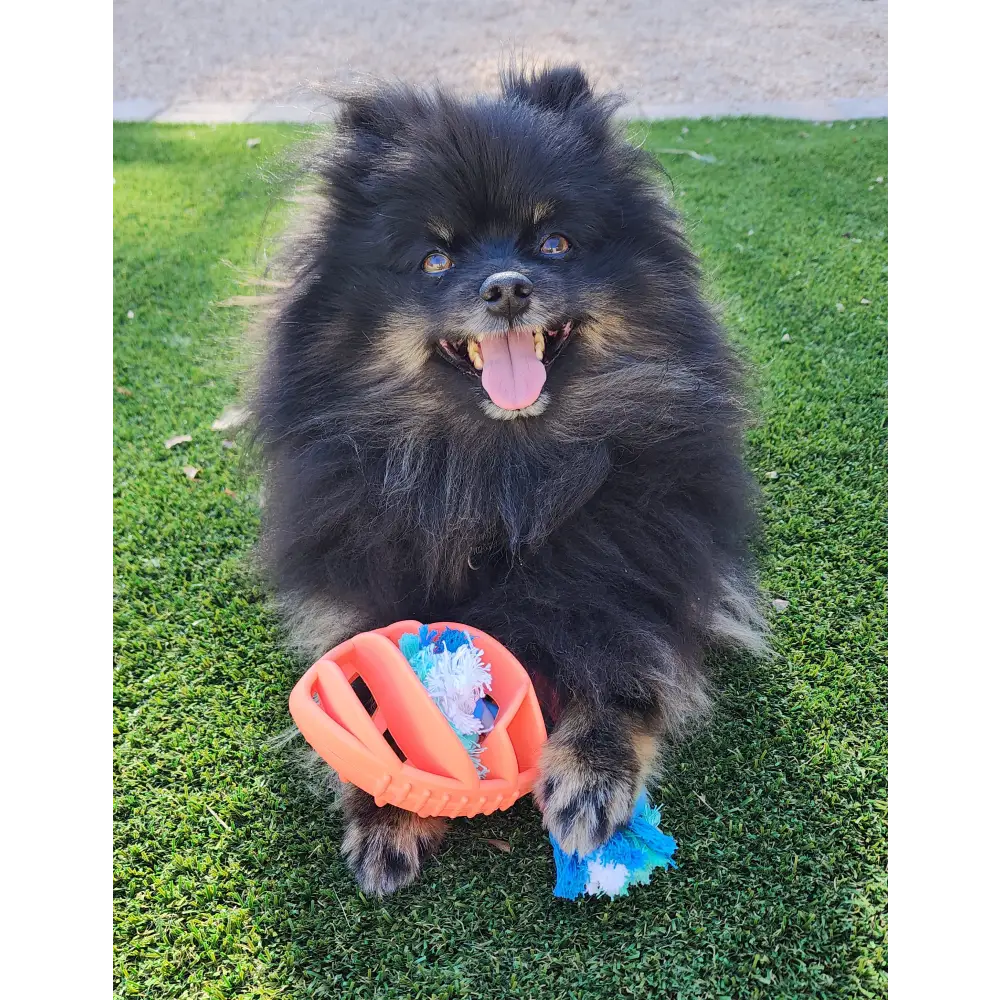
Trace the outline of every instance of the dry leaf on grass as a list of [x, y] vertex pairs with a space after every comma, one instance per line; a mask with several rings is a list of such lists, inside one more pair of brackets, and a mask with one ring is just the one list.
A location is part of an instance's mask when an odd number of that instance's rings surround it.
[[274, 301], [277, 296], [264, 294], [256, 296], [250, 295], [237, 295], [215, 303], [216, 307], [249, 307], [265, 305]]
[[231, 497], [235, 497], [238, 495], [234, 491], [228, 488], [224, 488], [222, 492], [227, 496]]
[[164, 446], [168, 449], [171, 449], [177, 445], [184, 443], [191, 442], [192, 440], [192, 436], [188, 434], [178, 435], [170, 438], [164, 442]]
[[201, 470], [199, 467], [189, 466], [184, 466], [183, 471], [185, 475], [189, 480], [193, 480], [197, 477]]
[[227, 405], [220, 416], [211, 425], [213, 430], [222, 431], [238, 428], [245, 423], [248, 415], [245, 407], [237, 405]]
[[486, 839], [486, 843], [504, 853], [511, 853], [512, 849], [510, 843], [504, 840], [496, 839]]
[[131, 396], [133, 395], [132, 391], [127, 388], [123, 386], [116, 386], [115, 391], [119, 394], [125, 396]]
[[773, 607], [779, 612], [784, 612], [789, 606], [789, 601], [782, 599], [774, 599], [772, 602]]

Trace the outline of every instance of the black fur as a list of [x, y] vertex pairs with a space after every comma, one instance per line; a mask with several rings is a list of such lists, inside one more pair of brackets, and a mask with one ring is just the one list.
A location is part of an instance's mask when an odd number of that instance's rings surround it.
[[[532, 670], [552, 718], [572, 704], [581, 718], [622, 718], [621, 733], [674, 734], [706, 707], [702, 652], [717, 637], [754, 644], [759, 626], [746, 544], [752, 524], [749, 480], [740, 456], [743, 424], [738, 367], [700, 292], [697, 263], [678, 228], [651, 158], [628, 143], [613, 122], [614, 100], [596, 97], [579, 68], [507, 75], [500, 98], [466, 102], [398, 87], [346, 95], [337, 137], [320, 161], [328, 205], [298, 258], [293, 287], [272, 329], [255, 412], [267, 462], [264, 551], [279, 597], [294, 618], [330, 606], [351, 609], [351, 628], [403, 619], [465, 621], [493, 633]], [[435, 350], [436, 343], [494, 330], [477, 294], [482, 279], [499, 269], [518, 269], [536, 285], [528, 323], [575, 323], [568, 345], [547, 370], [548, 407], [538, 416], [496, 421], [482, 411], [485, 395], [476, 375], [458, 370]], [[542, 259], [537, 247], [549, 232], [568, 236], [572, 248], [563, 260]], [[456, 265], [442, 276], [424, 273], [420, 262], [435, 249], [447, 251]], [[341, 638], [332, 628], [311, 639], [319, 652]]]

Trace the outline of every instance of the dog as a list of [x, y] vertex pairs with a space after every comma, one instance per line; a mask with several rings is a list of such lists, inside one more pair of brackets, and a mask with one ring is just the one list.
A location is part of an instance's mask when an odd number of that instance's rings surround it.
[[[615, 118], [616, 97], [596, 94], [580, 67], [503, 72], [499, 96], [470, 99], [383, 84], [343, 94], [334, 138], [318, 159], [323, 206], [297, 254], [285, 300], [271, 321], [254, 410], [266, 467], [261, 551], [294, 647], [316, 657], [352, 632], [402, 619], [463, 621], [495, 635], [531, 673], [550, 727], [534, 792], [545, 825], [565, 851], [587, 854], [628, 821], [637, 797], [656, 772], [662, 750], [707, 713], [711, 700], [705, 653], [718, 645], [761, 652], [765, 637], [749, 547], [754, 528], [754, 492], [741, 452], [746, 418], [742, 369], [701, 291], [698, 264], [669, 205], [655, 159], [629, 142]], [[445, 834], [445, 821], [376, 805], [368, 794], [345, 785], [343, 854], [364, 892], [381, 896], [413, 882]]]

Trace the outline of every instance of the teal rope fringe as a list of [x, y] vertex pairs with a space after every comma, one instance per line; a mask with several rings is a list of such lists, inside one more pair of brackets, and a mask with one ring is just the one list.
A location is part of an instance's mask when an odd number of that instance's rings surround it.
[[582, 859], [577, 854], [569, 855], [562, 851], [554, 837], [550, 834], [556, 869], [555, 898], [574, 899], [584, 894], [613, 896], [624, 895], [633, 884], [649, 884], [651, 873], [658, 868], [676, 867], [673, 855], [676, 849], [675, 839], [659, 830], [660, 811], [652, 806], [645, 792], [639, 798], [628, 826], [617, 832], [603, 845]]

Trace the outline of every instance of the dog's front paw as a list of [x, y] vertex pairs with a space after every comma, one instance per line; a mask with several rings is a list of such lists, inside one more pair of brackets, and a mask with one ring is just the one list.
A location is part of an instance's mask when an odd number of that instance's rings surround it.
[[371, 805], [346, 811], [345, 828], [341, 851], [364, 894], [382, 897], [414, 882], [419, 874], [424, 860], [439, 848], [447, 830], [447, 823], [440, 818], [419, 816], [392, 806], [376, 807], [368, 796]]
[[640, 772], [629, 759], [628, 746], [618, 761], [587, 758], [584, 747], [575, 745], [578, 741], [560, 741], [558, 731], [544, 748], [540, 768], [540, 778], [534, 790], [542, 813], [543, 825], [549, 830], [565, 853], [585, 856], [607, 841], [616, 830], [628, 823], [641, 790]]

